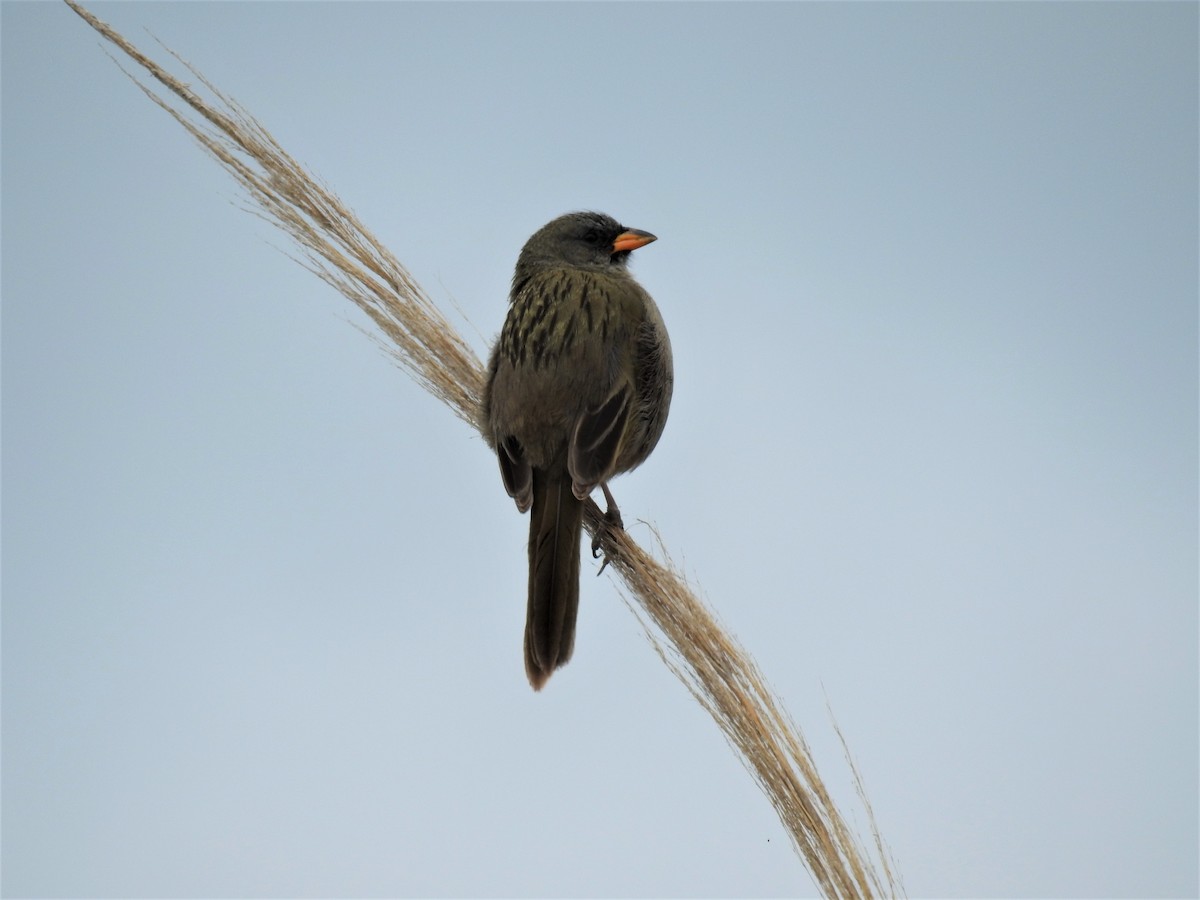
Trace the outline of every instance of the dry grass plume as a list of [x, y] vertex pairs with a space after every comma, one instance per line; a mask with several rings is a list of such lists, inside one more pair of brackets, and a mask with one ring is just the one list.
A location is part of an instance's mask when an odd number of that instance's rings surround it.
[[[161, 95], [127, 72], [148, 97], [166, 111], [218, 161], [256, 204], [255, 213], [287, 233], [301, 249], [300, 262], [354, 303], [379, 327], [383, 347], [415, 378], [462, 419], [479, 430], [479, 404], [484, 378], [482, 363], [396, 257], [376, 239], [341, 200], [300, 166], [246, 110], [172, 53], [212, 97], [204, 98], [149, 58], [116, 31], [72, 0], [65, 0], [78, 15], [166, 89]], [[853, 898], [903, 895], [902, 886], [878, 830], [858, 772], [842, 741], [872, 834], [869, 849], [847, 823], [829, 795], [802, 734], [773, 695], [751, 657], [719, 625], [676, 568], [653, 557], [622, 531], [605, 536], [605, 551], [641, 613], [637, 615], [660, 656], [713, 718], [776, 810], [821, 893], [826, 897]], [[589, 501], [584, 523], [594, 535], [601, 522], [599, 507]]]

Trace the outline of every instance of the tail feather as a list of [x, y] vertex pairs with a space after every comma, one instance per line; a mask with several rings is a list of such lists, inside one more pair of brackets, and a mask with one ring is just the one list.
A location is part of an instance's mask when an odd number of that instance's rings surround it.
[[582, 521], [582, 503], [573, 493], [570, 479], [566, 472], [548, 473], [534, 468], [529, 545], [529, 591], [524, 646], [527, 677], [534, 689], [539, 691], [555, 669], [565, 664], [572, 655], [579, 596], [580, 544]]

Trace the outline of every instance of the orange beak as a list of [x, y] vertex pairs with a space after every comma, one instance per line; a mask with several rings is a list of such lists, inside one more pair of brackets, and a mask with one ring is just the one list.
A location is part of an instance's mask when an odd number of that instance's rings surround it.
[[613, 244], [613, 253], [628, 251], [634, 250], [656, 240], [656, 236], [647, 232], [635, 229], [629, 229], [616, 237]]

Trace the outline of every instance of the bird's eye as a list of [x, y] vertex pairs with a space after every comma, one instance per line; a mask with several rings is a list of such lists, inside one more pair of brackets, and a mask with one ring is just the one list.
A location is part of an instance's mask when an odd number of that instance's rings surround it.
[[598, 245], [601, 239], [599, 232], [594, 229], [589, 229], [584, 235], [584, 241], [588, 244], [592, 246]]

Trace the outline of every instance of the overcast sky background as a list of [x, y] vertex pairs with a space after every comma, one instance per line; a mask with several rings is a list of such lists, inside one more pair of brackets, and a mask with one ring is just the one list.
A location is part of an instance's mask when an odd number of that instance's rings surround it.
[[[613, 486], [632, 533], [649, 544], [648, 520], [784, 699], [844, 812], [866, 825], [825, 710], [826, 693], [862, 772], [882, 830], [913, 896], [1197, 896], [1197, 4], [93, 4], [90, 8], [164, 62], [146, 27], [259, 117], [288, 150], [330, 184], [461, 323], [481, 356], [500, 327], [515, 254], [533, 230], [565, 210], [596, 207], [661, 238], [634, 255], [634, 272], [659, 302], [674, 342], [678, 388], [666, 433], [651, 461]], [[585, 560], [576, 658], [535, 696], [522, 673], [526, 529], [484, 444], [359, 333], [354, 308], [281, 253], [287, 240], [244, 211], [231, 181], [111, 63], [86, 24], [62, 4], [3, 2], [3, 893], [12, 896], [800, 895], [816, 893], [772, 810], [712, 723], [651, 650], [610, 577]]]

